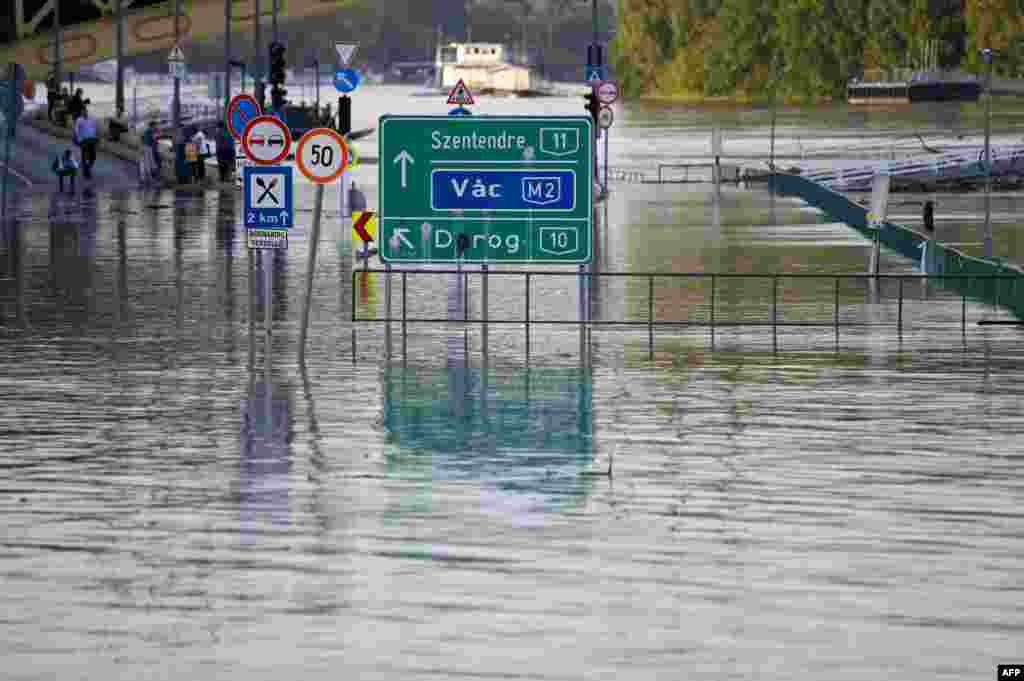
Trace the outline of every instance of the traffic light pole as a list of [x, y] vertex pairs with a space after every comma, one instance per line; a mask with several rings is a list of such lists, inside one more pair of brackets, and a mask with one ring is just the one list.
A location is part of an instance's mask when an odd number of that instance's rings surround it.
[[[351, 239], [351, 211], [349, 203], [349, 191], [350, 187], [349, 172], [347, 166], [340, 176], [339, 211], [341, 219], [341, 234], [339, 240], [343, 244]], [[337, 124], [337, 131], [348, 141], [347, 137], [351, 129], [351, 98], [347, 95], [341, 95], [338, 101]], [[351, 252], [351, 247], [346, 251]], [[353, 290], [352, 295], [356, 295]]]
[[[172, 118], [173, 136], [172, 140], [175, 162], [175, 177], [177, 178], [179, 174], [178, 170], [181, 166], [184, 152], [184, 137], [181, 127], [181, 83], [177, 73], [175, 73], [173, 85]], [[180, 46], [180, 20], [182, 8], [182, 0], [175, 0], [174, 30], [175, 38], [175, 47]]]
[[119, 119], [123, 119], [125, 112], [124, 67], [123, 44], [124, 40], [123, 23], [123, 0], [114, 0], [115, 26], [115, 54], [116, 62], [115, 95], [115, 116]]
[[224, 110], [225, 116], [230, 103], [231, 93], [232, 67], [231, 49], [232, 27], [232, 0], [225, 0], [225, 27], [224, 80]]
[[57, 84], [58, 92], [60, 91], [62, 76], [62, 41], [63, 37], [62, 33], [60, 13], [59, 9], [60, 3], [55, 1], [54, 6], [54, 22], [55, 30], [53, 64], [53, 69], [55, 80]]
[[265, 97], [262, 68], [262, 53], [263, 55], [261, 24], [261, 5], [260, 0], [254, 0], [254, 70], [254, 95], [262, 111], [265, 107]]

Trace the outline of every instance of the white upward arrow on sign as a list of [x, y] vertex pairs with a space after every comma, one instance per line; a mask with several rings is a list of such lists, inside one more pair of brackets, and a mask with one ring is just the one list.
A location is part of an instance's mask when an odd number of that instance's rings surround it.
[[343, 66], [347, 66], [350, 62], [355, 53], [356, 49], [358, 48], [358, 44], [335, 43], [335, 48], [339, 58], [339, 60]]
[[401, 175], [401, 188], [407, 188], [407, 164], [414, 164], [414, 159], [404, 148], [399, 154], [395, 156], [393, 163], [400, 163]]

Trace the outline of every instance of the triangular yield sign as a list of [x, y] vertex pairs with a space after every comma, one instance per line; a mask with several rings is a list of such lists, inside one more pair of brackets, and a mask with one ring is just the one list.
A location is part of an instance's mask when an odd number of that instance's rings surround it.
[[447, 103], [461, 106], [474, 105], [474, 100], [468, 88], [465, 84], [463, 78], [459, 80], [449, 93]]
[[335, 43], [335, 48], [342, 66], [347, 66], [353, 57], [359, 44], [339, 43]]
[[175, 45], [170, 52], [168, 56], [168, 61], [175, 62], [185, 62], [185, 56], [179, 45]]

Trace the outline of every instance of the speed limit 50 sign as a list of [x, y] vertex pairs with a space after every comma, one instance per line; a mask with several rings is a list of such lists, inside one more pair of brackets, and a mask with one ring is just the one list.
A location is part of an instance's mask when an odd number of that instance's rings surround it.
[[342, 136], [331, 128], [316, 128], [306, 133], [299, 141], [295, 154], [296, 163], [301, 173], [312, 182], [323, 184], [330, 183], [337, 179], [349, 164], [349, 150]]

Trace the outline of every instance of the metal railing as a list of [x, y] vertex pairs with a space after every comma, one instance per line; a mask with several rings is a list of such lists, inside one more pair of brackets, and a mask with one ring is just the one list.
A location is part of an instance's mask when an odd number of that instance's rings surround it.
[[[646, 327], [652, 352], [656, 329], [704, 327], [710, 329], [713, 342], [715, 329], [733, 327], [771, 327], [773, 345], [777, 348], [779, 328], [832, 328], [837, 344], [841, 328], [889, 327], [895, 329], [900, 338], [908, 327], [904, 313], [905, 301], [922, 299], [905, 296], [906, 282], [935, 282], [945, 297], [937, 296], [934, 301], [959, 303], [959, 328], [966, 337], [970, 300], [1011, 308], [1018, 297], [1024, 293], [1024, 278], [1018, 275], [992, 274], [817, 274], [795, 273], [759, 274], [717, 273], [582, 272], [541, 270], [393, 269], [356, 269], [352, 275], [353, 291], [357, 290], [356, 278], [373, 272], [385, 276], [386, 315], [382, 318], [359, 316], [355, 294], [352, 298], [351, 318], [353, 322], [389, 323], [412, 324], [457, 323], [491, 325], [522, 325], [526, 327], [527, 348], [531, 325], [572, 325], [592, 327]], [[425, 305], [409, 305], [410, 278], [459, 275], [466, 277], [520, 278], [524, 280], [524, 315], [516, 318], [494, 317], [488, 310], [488, 288], [484, 279], [479, 317], [470, 317], [468, 304], [459, 305], [463, 316], [410, 316], [410, 309], [423, 309]], [[609, 319], [588, 317], [589, 305], [579, 304], [576, 319], [540, 319], [534, 313], [531, 295], [535, 281], [566, 277], [579, 278], [581, 295], [590, 289], [594, 279], [607, 280], [621, 279], [642, 281], [645, 285], [646, 319]], [[896, 303], [896, 319], [890, 322], [852, 321], [842, 316], [841, 282], [861, 282], [868, 290], [894, 281], [897, 290], [895, 298], [873, 300], [872, 304]], [[831, 281], [830, 316], [825, 319], [791, 319], [784, 316], [785, 306], [795, 302], [790, 298], [780, 300], [780, 281]], [[657, 283], [701, 280], [708, 284], [701, 308], [692, 299], [685, 301], [687, 309], [707, 309], [705, 318], [659, 318], [656, 313]], [[771, 292], [752, 302], [766, 305], [766, 313], [761, 319], [728, 319], [721, 316], [721, 307], [734, 308], [736, 301], [723, 302], [720, 293], [724, 283], [734, 281], [762, 283], [758, 290]], [[402, 295], [397, 317], [392, 315], [392, 279], [397, 280]], [[1024, 325], [1015, 319], [979, 319], [978, 324]], [[820, 306], [824, 302], [820, 291], [811, 304]], [[468, 299], [469, 286], [464, 286], [462, 294]]]
[[[925, 176], [933, 178], [964, 178], [985, 175], [984, 150], [974, 154], [957, 152], [893, 162], [887, 162], [862, 167], [811, 172], [801, 174], [805, 178], [829, 187], [836, 186], [869, 185], [876, 174], [884, 173], [894, 177], [912, 177]], [[1024, 144], [1006, 147], [995, 147], [990, 150], [993, 175], [1007, 172], [1020, 173], [1024, 165]]]

